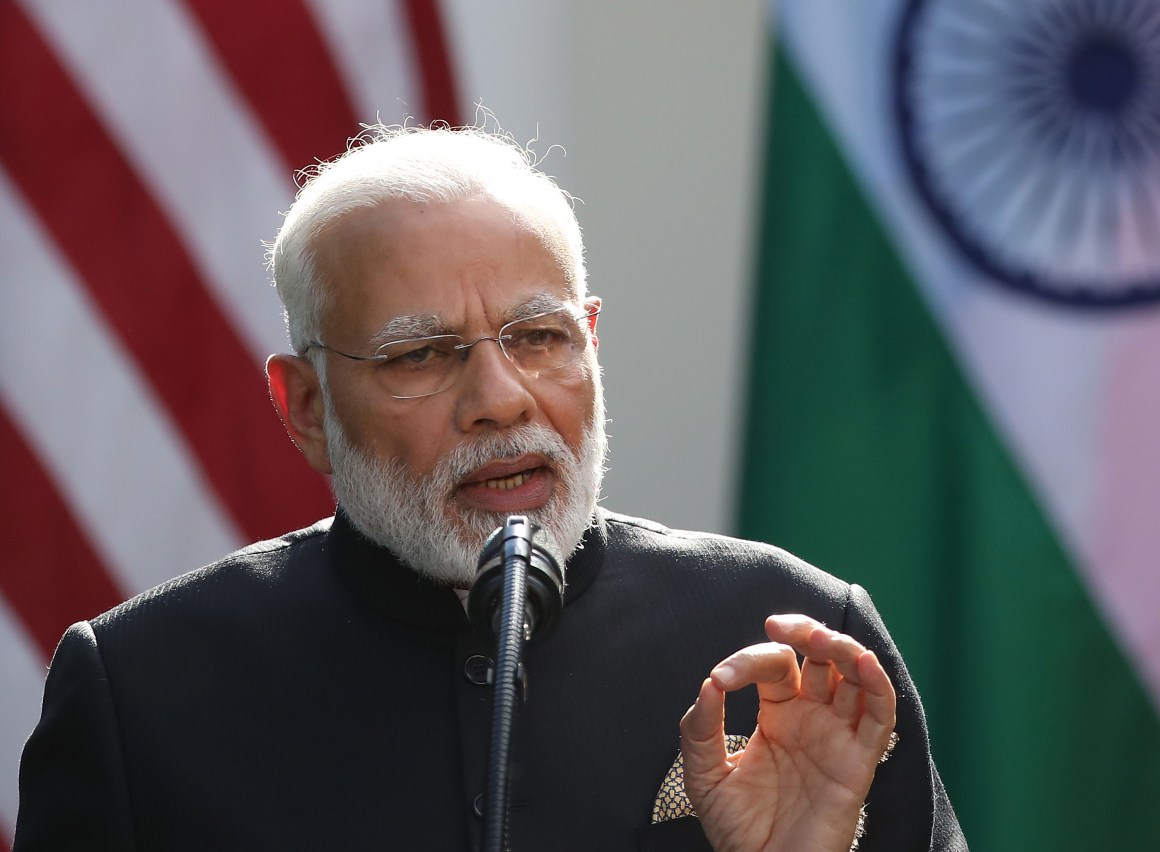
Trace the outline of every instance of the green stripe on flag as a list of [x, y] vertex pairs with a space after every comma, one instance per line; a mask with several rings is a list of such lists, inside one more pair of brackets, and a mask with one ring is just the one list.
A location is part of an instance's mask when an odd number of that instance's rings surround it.
[[936, 758], [973, 849], [985, 850], [1153, 849], [1158, 847], [1150, 811], [1160, 799], [1160, 724], [1139, 682], [1111, 638], [1044, 515], [980, 406], [941, 334], [790, 63], [780, 54], [775, 69], [754, 322], [749, 405], [739, 524], [740, 534], [777, 543], [833, 572], [869, 588], [907, 659], [928, 709]]

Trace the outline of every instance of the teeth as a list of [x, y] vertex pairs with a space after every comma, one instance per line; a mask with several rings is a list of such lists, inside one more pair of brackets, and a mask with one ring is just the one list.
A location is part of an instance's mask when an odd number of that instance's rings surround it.
[[528, 472], [521, 472], [507, 477], [495, 479], [490, 479], [485, 481], [485, 487], [498, 490], [510, 490], [518, 487], [525, 483], [529, 477]]

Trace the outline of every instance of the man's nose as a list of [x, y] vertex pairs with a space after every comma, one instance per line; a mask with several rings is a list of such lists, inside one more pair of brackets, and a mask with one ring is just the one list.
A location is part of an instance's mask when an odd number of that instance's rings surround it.
[[456, 424], [461, 431], [467, 432], [483, 428], [504, 428], [529, 421], [536, 407], [536, 401], [528, 387], [527, 380], [505, 353], [495, 338], [481, 338], [464, 351], [467, 356], [457, 385]]

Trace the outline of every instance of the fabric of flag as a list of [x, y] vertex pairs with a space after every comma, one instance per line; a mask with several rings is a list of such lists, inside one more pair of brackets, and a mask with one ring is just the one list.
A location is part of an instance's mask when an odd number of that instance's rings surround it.
[[308, 468], [287, 438], [264, 389], [264, 358], [287, 347], [278, 300], [265, 272], [263, 240], [272, 238], [295, 193], [294, 171], [341, 152], [362, 123], [460, 119], [439, 7], [433, 0], [0, 0], [0, 469], [2, 476], [0, 594], [0, 850], [7, 849], [17, 808], [16, 769], [24, 740], [37, 720], [45, 667], [66, 625], [251, 541], [309, 523], [334, 509], [327, 482]]
[[770, 539], [870, 589], [910, 664], [928, 711], [936, 757], [973, 849], [993, 850], [1156, 849], [1151, 812], [1160, 795], [1160, 219], [1160, 5], [1117, 0], [780, 0], [770, 6], [771, 37], [775, 42], [740, 527], [743, 534]]

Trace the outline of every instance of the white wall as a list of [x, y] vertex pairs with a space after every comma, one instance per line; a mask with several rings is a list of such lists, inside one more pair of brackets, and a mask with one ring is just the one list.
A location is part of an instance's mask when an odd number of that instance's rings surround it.
[[763, 120], [767, 54], [765, 4], [757, 0], [636, 0], [538, 0], [445, 0], [453, 51], [459, 64], [461, 96], [467, 105], [481, 100], [521, 142], [534, 137], [564, 146], [568, 156], [551, 155], [543, 167], [584, 202], [577, 210], [587, 241], [590, 289], [606, 300], [600, 327], [612, 450], [604, 504], [612, 509], [651, 517], [674, 526], [731, 532], [748, 326], [752, 216], [757, 186], [756, 165]]

